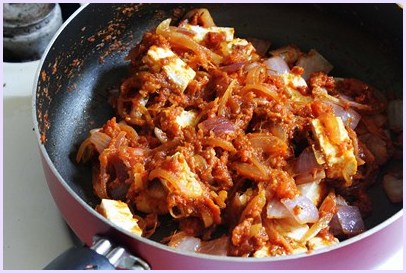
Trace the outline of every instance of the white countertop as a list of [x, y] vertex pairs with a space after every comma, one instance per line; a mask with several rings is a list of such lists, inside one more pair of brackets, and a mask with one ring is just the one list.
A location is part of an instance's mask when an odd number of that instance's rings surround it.
[[[63, 220], [48, 190], [40, 160], [38, 144], [34, 134], [31, 110], [31, 95], [33, 87], [34, 77], [39, 61], [21, 64], [3, 63], [3, 105], [4, 109], [3, 114], [3, 148], [4, 158], [3, 169], [4, 173], [3, 178], [3, 265], [3, 269], [41, 269], [59, 254], [73, 245], [75, 240], [72, 236], [67, 226]], [[403, 269], [403, 249], [395, 249], [393, 255], [386, 261], [374, 269]]]
[[38, 61], [26, 63], [25, 65], [10, 63], [3, 64], [3, 150], [3, 239], [3, 269], [41, 269], [59, 254], [74, 244], [69, 230], [61, 216], [53, 200], [46, 183], [40, 160], [38, 143], [33, 130], [33, 124], [31, 110], [31, 95], [34, 79], [34, 75], [39, 63]]

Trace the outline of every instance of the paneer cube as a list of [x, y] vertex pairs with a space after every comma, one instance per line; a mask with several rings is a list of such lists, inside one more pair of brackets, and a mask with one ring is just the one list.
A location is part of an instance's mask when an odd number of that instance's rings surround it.
[[180, 195], [191, 198], [191, 199], [199, 197], [203, 195], [204, 190], [201, 183], [198, 179], [197, 175], [193, 172], [191, 170], [183, 154], [178, 152], [172, 155], [170, 159], [173, 163], [173, 165], [176, 165], [176, 170], [174, 170], [174, 174], [173, 179], [160, 179], [164, 184], [171, 192], [175, 192]]
[[306, 253], [308, 249], [307, 248], [306, 246], [295, 241], [291, 241], [290, 244], [292, 248], [292, 252], [284, 253], [280, 253], [276, 254], [275, 252], [275, 248], [269, 244], [263, 246], [254, 252], [253, 257], [259, 258], [263, 258], [271, 256], [279, 255], [292, 254], [299, 254]]
[[270, 247], [267, 245], [265, 245], [263, 246], [254, 252], [253, 257], [257, 258], [261, 258], [268, 257], [271, 255], [270, 251]]
[[292, 100], [298, 102], [306, 103], [310, 103], [313, 99], [309, 96], [305, 96], [300, 93], [297, 89], [301, 87], [307, 87], [307, 84], [305, 80], [299, 75], [294, 74], [289, 72], [281, 75], [282, 78], [290, 95]]
[[[220, 213], [220, 209], [210, 197], [210, 193], [207, 188], [199, 179], [197, 174], [192, 171], [187, 162], [184, 154], [180, 152], [176, 152], [173, 156], [167, 157], [164, 163], [150, 172], [149, 179], [158, 178], [166, 189], [167, 189], [169, 198], [173, 197], [180, 201], [176, 205], [169, 208], [171, 215], [177, 218], [186, 217], [192, 215], [201, 217], [205, 227], [207, 227], [214, 223], [219, 224], [221, 220]], [[169, 199], [168, 203], [170, 207], [172, 202]]]
[[334, 240], [328, 240], [317, 236], [311, 239], [307, 242], [307, 246], [309, 250], [315, 250], [334, 245], [338, 243], [339, 242], [338, 239], [334, 238]]
[[134, 218], [127, 204], [121, 201], [117, 200], [106, 199], [102, 199], [101, 203], [96, 207], [97, 211], [106, 218], [108, 219], [118, 226], [133, 233], [137, 234], [141, 236], [142, 234], [142, 230], [138, 224], [138, 220]]
[[275, 226], [278, 232], [288, 237], [293, 240], [298, 241], [302, 240], [301, 239], [304, 235], [309, 230], [309, 226], [306, 224], [301, 224], [297, 223], [294, 219], [290, 218], [287, 218], [283, 219], [274, 220], [277, 224]]
[[176, 117], [176, 123], [180, 126], [178, 127], [183, 128], [189, 126], [194, 126], [196, 121], [197, 115], [196, 111], [189, 110], [191, 111], [187, 111], [183, 110], [181, 114]]
[[239, 38], [235, 38], [237, 39], [233, 39], [230, 41], [226, 41], [221, 43], [220, 45], [220, 49], [223, 55], [226, 56], [230, 55], [233, 51], [235, 46], [245, 47], [245, 49], [244, 54], [248, 56], [252, 54], [253, 53], [255, 49], [252, 44], [247, 41], [247, 40]]
[[326, 113], [317, 118], [312, 120], [311, 123], [313, 134], [317, 142], [317, 147], [313, 147], [317, 161], [321, 164], [324, 160], [327, 166], [326, 174], [330, 178], [344, 178], [347, 183], [346, 185], [350, 186], [351, 182], [351, 178], [357, 171], [357, 161], [354, 152], [354, 148], [351, 140], [341, 118], [335, 116], [334, 114]]
[[168, 48], [160, 47], [153, 45], [149, 49], [146, 55], [143, 60], [154, 72], [158, 72], [162, 69], [165, 73], [170, 81], [179, 87], [182, 92], [186, 89], [189, 83], [195, 78], [196, 72], [191, 68], [181, 59], [172, 51]]
[[285, 85], [286, 85], [289, 87], [297, 88], [300, 87], [306, 87], [307, 85], [306, 81], [300, 76], [293, 73], [288, 73], [290, 72], [282, 74], [282, 77], [284, 81]]
[[183, 26], [184, 28], [191, 31], [195, 33], [192, 38], [197, 42], [199, 43], [203, 41], [208, 33], [220, 33], [225, 35], [225, 41], [232, 41], [234, 37], [234, 28], [224, 27], [213, 27], [205, 28], [200, 26], [187, 24]]

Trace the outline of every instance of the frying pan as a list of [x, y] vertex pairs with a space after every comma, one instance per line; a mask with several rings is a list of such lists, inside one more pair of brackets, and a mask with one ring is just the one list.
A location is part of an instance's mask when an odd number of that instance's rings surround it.
[[70, 249], [46, 268], [77, 269], [90, 268], [95, 269], [112, 268], [195, 269], [302, 269], [365, 268], [372, 262], [362, 262], [364, 255], [382, 255], [398, 245], [402, 237], [401, 220], [404, 205], [391, 203], [385, 195], [379, 182], [371, 190], [374, 214], [365, 220], [367, 231], [330, 248], [293, 256], [261, 258], [221, 257], [202, 254], [180, 252], [150, 239], [140, 238], [109, 222], [94, 210], [99, 201], [93, 193], [90, 167], [76, 164], [74, 158], [79, 144], [87, 137], [89, 130], [102, 125], [115, 114], [108, 102], [109, 93], [118, 87], [121, 81], [127, 74], [128, 62], [124, 59], [130, 48], [140, 41], [143, 33], [153, 28], [164, 19], [171, 17], [177, 20], [184, 12], [197, 7], [204, 7], [209, 9], [217, 25], [235, 27], [237, 37], [271, 40], [273, 49], [288, 44], [298, 44], [305, 52], [314, 47], [335, 66], [332, 75], [358, 78], [374, 86], [386, 94], [402, 98], [402, 9], [394, 4], [161, 4], [90, 4], [80, 8], [64, 25], [48, 47], [42, 59], [33, 96], [33, 110], [35, 129], [39, 142], [43, 166], [50, 191], [65, 220], [84, 244], [90, 248]]

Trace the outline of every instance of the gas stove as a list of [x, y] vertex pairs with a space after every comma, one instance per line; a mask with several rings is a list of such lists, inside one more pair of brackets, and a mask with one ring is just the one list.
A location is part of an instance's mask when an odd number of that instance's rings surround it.
[[[79, 244], [77, 238], [65, 223], [56, 206], [48, 189], [41, 165], [38, 144], [33, 128], [32, 110], [31, 101], [36, 72], [41, 60], [25, 61], [30, 58], [35, 59], [42, 57], [34, 54], [32, 49], [20, 58], [16, 55], [3, 56], [3, 171], [3, 269], [41, 269], [58, 255], [70, 247]], [[61, 4], [58, 8], [59, 14], [64, 20], [78, 8], [80, 4]], [[3, 35], [3, 52], [5, 52], [6, 43]], [[17, 41], [21, 49], [21, 40]]]
[[[3, 62], [3, 160], [4, 179], [3, 186], [3, 268], [9, 270], [17, 269], [38, 270], [46, 266], [51, 260], [70, 247], [81, 244], [66, 224], [58, 210], [47, 187], [41, 164], [37, 139], [33, 130], [32, 111], [32, 93], [36, 75], [40, 60], [26, 62]], [[391, 256], [377, 265], [375, 263], [371, 269], [398, 270], [403, 269], [403, 248], [396, 248]]]

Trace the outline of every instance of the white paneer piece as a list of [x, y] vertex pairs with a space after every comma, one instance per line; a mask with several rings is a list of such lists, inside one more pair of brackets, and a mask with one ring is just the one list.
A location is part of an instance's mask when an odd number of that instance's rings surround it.
[[225, 36], [225, 40], [228, 41], [232, 41], [234, 37], [234, 28], [224, 27], [212, 27], [206, 28], [199, 26], [195, 25], [185, 24], [183, 27], [188, 30], [192, 31], [196, 34], [191, 38], [197, 42], [199, 43], [204, 40], [207, 34], [211, 32], [212, 33], [223, 33]]
[[[337, 117], [333, 114], [325, 114], [324, 116], [312, 120], [311, 124], [314, 137], [317, 139], [319, 150], [313, 147], [317, 152], [315, 153], [317, 161], [322, 164], [324, 160], [327, 165], [327, 177], [332, 178], [344, 178], [349, 183], [351, 179], [350, 178], [357, 172], [357, 161], [354, 152], [354, 148], [351, 140], [341, 118]], [[323, 158], [320, 157], [321, 154]]]
[[[268, 246], [270, 245], [264, 245], [256, 251], [254, 252], [253, 257], [258, 258], [264, 258], [268, 257], [272, 255], [271, 250], [272, 247]], [[308, 250], [306, 246], [302, 245], [299, 244], [295, 242], [291, 242], [292, 249], [293, 249], [292, 253], [288, 253], [291, 254], [299, 254], [306, 253]]]
[[319, 237], [315, 236], [317, 237], [314, 237], [307, 242], [307, 246], [309, 250], [315, 250], [331, 246], [336, 244], [339, 242], [338, 239], [334, 238], [334, 240], [327, 240], [323, 238]]
[[307, 252], [308, 250], [305, 246], [299, 245], [295, 246], [293, 246], [293, 250], [291, 254], [302, 254]]
[[102, 199], [101, 203], [95, 209], [106, 218], [108, 219], [118, 226], [133, 233], [137, 234], [141, 236], [142, 234], [142, 230], [138, 224], [138, 220], [134, 218], [127, 204], [121, 201], [117, 200], [106, 199]]
[[294, 219], [290, 218], [285, 218], [287, 219], [283, 219], [273, 220], [277, 223], [275, 226], [277, 230], [277, 231], [293, 240], [298, 241], [300, 241], [302, 237], [306, 234], [310, 227], [306, 224], [301, 224], [297, 223]]
[[194, 199], [192, 198], [202, 197], [204, 190], [201, 183], [199, 181], [197, 176], [190, 168], [183, 154], [179, 152], [177, 152], [170, 158], [175, 161], [177, 165], [176, 172], [174, 173], [174, 177], [177, 180], [167, 179], [161, 179], [162, 183], [172, 192], [177, 192], [178, 194]]
[[192, 110], [188, 111], [183, 110], [181, 114], [176, 117], [176, 123], [180, 126], [178, 127], [183, 128], [189, 126], [194, 126], [196, 122], [197, 114], [197, 112], [193, 111]]
[[239, 38], [235, 38], [230, 41], [223, 42], [220, 44], [220, 48], [224, 56], [230, 55], [232, 52], [234, 47], [239, 46], [246, 47], [245, 52], [246, 55], [251, 55], [254, 51], [255, 49], [252, 44], [247, 41], [247, 40]]
[[153, 71], [158, 72], [162, 69], [166, 74], [171, 82], [175, 84], [179, 87], [182, 92], [186, 89], [189, 83], [195, 78], [196, 72], [191, 68], [170, 49], [153, 45], [149, 49], [146, 55], [142, 60], [151, 67]]
[[286, 86], [297, 88], [300, 87], [307, 87], [307, 84], [305, 80], [300, 76], [289, 72], [287, 73], [282, 74], [282, 77]]
[[291, 96], [292, 100], [305, 103], [309, 103], [312, 99], [310, 96], [306, 96], [302, 95], [298, 90], [295, 89], [302, 87], [307, 87], [307, 84], [305, 80], [299, 75], [288, 72], [281, 75], [282, 78], [287, 89]]
[[269, 257], [270, 255], [270, 247], [267, 245], [265, 245], [263, 246], [254, 252], [253, 257], [258, 258], [262, 258]]

